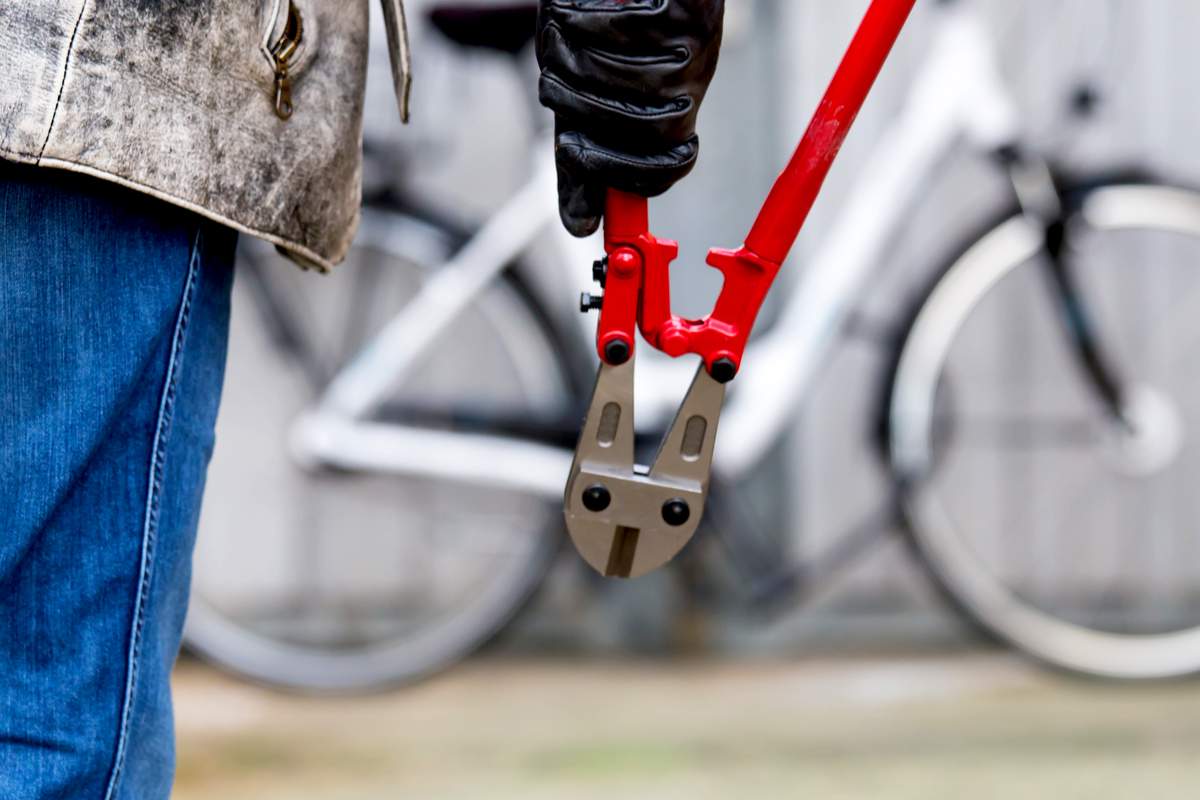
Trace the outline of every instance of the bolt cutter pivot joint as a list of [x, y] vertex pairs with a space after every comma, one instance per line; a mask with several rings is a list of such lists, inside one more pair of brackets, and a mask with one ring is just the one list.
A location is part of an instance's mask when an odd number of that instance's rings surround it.
[[715, 249], [709, 253], [708, 263], [724, 273], [724, 286], [711, 315], [701, 320], [688, 320], [671, 313], [669, 268], [679, 253], [676, 242], [656, 238], [648, 229], [646, 198], [610, 190], [608, 197], [605, 230], [605, 246], [608, 256], [606, 299], [598, 330], [597, 343], [601, 359], [607, 363], [605, 347], [614, 340], [632, 342], [635, 328], [640, 330], [647, 343], [670, 356], [699, 355], [711, 376], [728, 381], [740, 364], [754, 322], [780, 265], [763, 259], [745, 247], [735, 251]]

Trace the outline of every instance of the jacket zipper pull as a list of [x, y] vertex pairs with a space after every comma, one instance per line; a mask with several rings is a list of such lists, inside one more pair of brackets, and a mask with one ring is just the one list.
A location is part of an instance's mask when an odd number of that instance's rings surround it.
[[289, 77], [286, 64], [278, 64], [276, 68], [275, 83], [274, 109], [277, 116], [285, 121], [291, 118], [293, 110], [290, 75]]
[[274, 111], [281, 120], [290, 120], [294, 110], [292, 98], [292, 83], [290, 75], [290, 61], [297, 51], [303, 36], [303, 27], [301, 15], [293, 2], [289, 2], [287, 21], [283, 33], [271, 50], [275, 68]]

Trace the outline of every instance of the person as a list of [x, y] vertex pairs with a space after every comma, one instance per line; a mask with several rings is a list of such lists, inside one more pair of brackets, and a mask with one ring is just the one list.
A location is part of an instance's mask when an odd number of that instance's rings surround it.
[[[268, 239], [304, 268], [327, 271], [344, 257], [353, 237], [359, 204], [368, 0], [192, 0], [188, 2], [25, 0], [0, 7], [0, 447], [0, 798], [163, 798], [169, 796], [175, 757], [169, 676], [179, 648], [189, 586], [191, 556], [222, 381], [237, 233]], [[658, 195], [686, 174], [697, 160], [696, 114], [718, 61], [722, 0], [541, 0], [537, 35], [541, 100], [554, 111], [563, 224], [580, 236], [601, 222], [605, 186]], [[406, 116], [410, 74], [401, 0], [382, 0], [401, 115]]]

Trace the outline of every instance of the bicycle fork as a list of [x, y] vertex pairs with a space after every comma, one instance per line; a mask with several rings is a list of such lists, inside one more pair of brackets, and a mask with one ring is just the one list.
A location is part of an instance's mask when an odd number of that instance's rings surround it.
[[1126, 432], [1132, 431], [1134, 424], [1130, 417], [1126, 383], [1100, 336], [1094, 314], [1075, 277], [1075, 266], [1068, 238], [1070, 221], [1075, 211], [1070, 205], [1070, 199], [1062, 196], [1049, 165], [1042, 159], [1029, 157], [1014, 150], [1003, 157], [1022, 212], [1040, 229], [1043, 239], [1043, 250], [1047, 281], [1063, 332], [1081, 367], [1083, 376], [1095, 394], [1105, 414]]
[[[605, 219], [605, 259], [595, 264], [594, 276], [605, 291], [599, 298], [584, 294], [582, 310], [600, 309], [596, 343], [601, 365], [565, 489], [564, 510], [569, 535], [586, 562], [608, 577], [635, 578], [663, 566], [682, 550], [695, 534], [704, 511], [719, 418], [727, 384], [737, 376], [752, 327], [772, 283], [801, 230], [837, 154], [913, 8], [916, 0], [873, 0], [790, 163], [776, 181], [742, 247], [736, 250], [711, 249], [707, 262], [724, 274], [724, 285], [711, 314], [700, 320], [685, 319], [670, 312], [669, 271], [679, 246], [650, 234], [646, 199], [614, 190], [609, 191]], [[673, 357], [698, 354], [702, 362], [651, 466], [640, 466], [634, 460], [634, 362], [637, 330], [649, 345]]]

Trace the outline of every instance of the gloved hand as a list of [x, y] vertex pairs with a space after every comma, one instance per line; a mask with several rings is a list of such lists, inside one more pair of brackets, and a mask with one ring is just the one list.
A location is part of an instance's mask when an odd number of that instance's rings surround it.
[[556, 154], [560, 211], [564, 226], [577, 237], [596, 231], [603, 215], [607, 187], [649, 196], [660, 195], [692, 170], [698, 154], [697, 113], [716, 68], [722, 33], [724, 0], [541, 0], [538, 21], [537, 52], [541, 73], [539, 92], [541, 102], [556, 114]]

